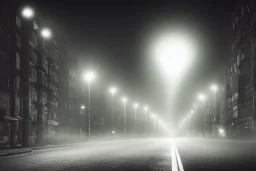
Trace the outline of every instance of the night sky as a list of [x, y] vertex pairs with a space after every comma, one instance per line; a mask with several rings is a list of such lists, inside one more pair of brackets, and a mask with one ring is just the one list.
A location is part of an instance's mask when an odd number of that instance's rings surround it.
[[69, 55], [73, 56], [77, 56], [89, 62], [95, 68], [105, 72], [104, 79], [109, 78], [100, 84], [103, 85], [115, 83], [121, 87], [124, 92], [131, 98], [147, 103], [159, 112], [163, 111], [165, 95], [163, 82], [154, 68], [155, 66], [148, 59], [147, 53], [151, 37], [156, 32], [177, 26], [181, 27], [194, 36], [200, 49], [191, 69], [180, 88], [179, 97], [176, 102], [177, 108], [177, 115], [182, 113], [190, 108], [199, 90], [205, 90], [210, 82], [223, 81], [223, 67], [227, 58], [230, 48], [232, 25], [231, 26], [232, 19], [233, 1], [201, 0], [188, 1], [180, 0], [175, 1], [171, 0], [162, 1], [158, 0], [139, 1], [135, 0], [125, 1], [121, 0], [117, 1], [99, 0], [88, 1], [76, 0], [69, 1], [61, 0], [47, 0], [36, 2], [45, 17], [49, 19], [65, 41]]

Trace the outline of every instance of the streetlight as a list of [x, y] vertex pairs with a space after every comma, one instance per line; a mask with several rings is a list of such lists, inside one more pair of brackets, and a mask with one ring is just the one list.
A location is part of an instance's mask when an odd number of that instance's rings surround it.
[[134, 115], [135, 127], [135, 131], [137, 128], [137, 109], [139, 106], [139, 104], [138, 103], [134, 103], [133, 105], [134, 109]]
[[[204, 113], [205, 111], [204, 118], [204, 129], [205, 129], [207, 128], [206, 125], [207, 127], [206, 122], [206, 98], [207, 98], [203, 93], [199, 93], [198, 95], [198, 99], [202, 102], [204, 103]], [[206, 130], [204, 130], [204, 135], [205, 133]]]
[[48, 39], [50, 39], [52, 35], [52, 34], [51, 30], [47, 28], [43, 28], [41, 31], [41, 36], [42, 34], [43, 38]]
[[25, 19], [30, 19], [34, 17], [34, 10], [30, 7], [26, 6], [28, 7], [25, 7], [23, 8], [21, 13], [23, 17], [27, 18]]
[[117, 88], [113, 86], [114, 87], [110, 87], [109, 90], [110, 95], [111, 93], [111, 123], [113, 129], [113, 125], [114, 111], [114, 95], [117, 93], [118, 89]]
[[126, 109], [127, 97], [123, 96], [121, 99], [122, 103], [123, 103], [124, 111], [124, 136], [126, 133]]
[[[86, 125], [86, 106], [85, 105], [81, 105], [80, 107], [83, 112], [85, 123], [85, 127]], [[86, 129], [85, 130], [86, 132]]]
[[215, 136], [216, 132], [216, 93], [218, 90], [218, 86], [215, 84], [214, 84], [210, 86], [210, 89], [213, 93], [213, 100], [214, 112], [213, 127], [213, 133]]
[[[157, 66], [162, 74], [165, 82], [166, 82], [168, 89], [167, 88], [166, 111], [170, 113], [174, 112], [175, 107], [173, 102], [177, 95], [176, 92], [178, 92], [180, 82], [183, 78], [186, 72], [187, 72], [191, 65], [195, 56], [195, 44], [191, 38], [186, 33], [180, 32], [166, 32], [159, 36], [152, 44], [152, 55], [154, 62]], [[171, 86], [172, 91], [168, 91]]]
[[88, 126], [88, 133], [89, 139], [90, 141], [91, 123], [90, 119], [91, 111], [91, 103], [90, 99], [91, 101], [90, 97], [91, 89], [90, 91], [91, 87], [91, 83], [95, 78], [96, 77], [94, 72], [92, 71], [87, 71], [84, 75], [85, 82], [86, 80], [88, 83], [88, 96], [89, 102], [88, 109], [89, 107], [88, 111], [89, 109], [88, 116], [89, 123]]
[[146, 133], [146, 120], [147, 122], [146, 118], [148, 109], [148, 106], [144, 106], [144, 123], [145, 135]]
[[184, 33], [173, 33], [169, 34], [165, 34], [155, 41], [156, 43], [154, 49], [153, 47], [154, 52], [153, 53], [157, 63], [161, 64], [160, 65], [161, 70], [165, 72], [171, 79], [175, 79], [175, 80], [181, 76], [188, 68], [192, 60], [195, 55], [195, 51], [193, 46], [193, 42], [187, 37], [186, 37]]

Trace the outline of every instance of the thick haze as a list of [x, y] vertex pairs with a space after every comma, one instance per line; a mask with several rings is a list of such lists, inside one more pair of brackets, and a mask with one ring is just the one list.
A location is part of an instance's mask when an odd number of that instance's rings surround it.
[[207, 88], [209, 81], [222, 81], [223, 77], [220, 77], [229, 49], [232, 15], [232, 4], [228, 1], [183, 1], [162, 1], [158, 0], [140, 1], [135, 0], [125, 1], [114, 1], [100, 0], [86, 1], [74, 0], [70, 1], [48, 0], [36, 2], [44, 15], [53, 22], [59, 33], [64, 38], [69, 55], [78, 56], [88, 61], [92, 62], [95, 69], [101, 67], [101, 72], [106, 70], [108, 81], [106, 84], [113, 83], [120, 85], [121, 89], [127, 93], [131, 99], [137, 99], [149, 104], [160, 113], [165, 111], [163, 108], [165, 104], [165, 88], [164, 83], [157, 70], [148, 55], [149, 45], [155, 35], [174, 27], [180, 27], [193, 36], [199, 46], [198, 50], [198, 54], [178, 93], [179, 98], [175, 100], [177, 115], [186, 112], [191, 106], [197, 92]]

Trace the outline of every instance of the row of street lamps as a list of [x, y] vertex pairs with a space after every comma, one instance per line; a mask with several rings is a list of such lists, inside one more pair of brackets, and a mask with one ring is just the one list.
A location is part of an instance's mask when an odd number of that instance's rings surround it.
[[[28, 20], [32, 19], [33, 17], [34, 19], [35, 13], [34, 9], [28, 6], [27, 6], [23, 8], [22, 7], [21, 14], [23, 17], [24, 18]], [[50, 29], [48, 28], [43, 28], [41, 29], [40, 30], [41, 36], [45, 39], [50, 39], [52, 37], [52, 33]]]
[[[90, 119], [91, 113], [91, 83], [96, 77], [95, 73], [92, 71], [87, 71], [84, 76], [84, 80], [88, 83], [88, 102], [89, 100], [88, 107], [88, 120], [89, 118], [88, 125], [88, 136], [90, 140], [91, 132], [91, 123]], [[22, 7], [21, 14], [25, 19], [30, 20], [34, 18], [35, 14], [35, 13], [34, 9], [29, 6]], [[119, 90], [115, 87], [110, 87], [109, 91], [111, 95], [112, 99], [111, 108], [111, 123], [113, 127], [114, 107], [114, 96], [118, 91]], [[40, 31], [41, 36], [46, 40], [48, 40], [52, 37], [52, 33], [50, 29], [48, 28], [44, 28], [40, 29]], [[128, 102], [128, 98], [124, 96], [120, 99], [123, 104], [124, 110], [124, 134], [126, 134], [126, 103]], [[166, 129], [166, 125], [154, 114], [150, 115], [154, 122], [154, 130], [155, 132], [156, 122], [157, 122], [165, 129]], [[137, 103], [133, 103], [134, 110], [135, 128], [137, 128], [137, 109], [139, 108], [139, 104]], [[147, 120], [148, 106], [144, 106], [144, 118], [145, 132], [146, 130], [146, 124]], [[86, 110], [86, 106], [85, 105], [81, 105], [81, 109], [85, 111]]]
[[[90, 140], [91, 132], [91, 121], [90, 117], [91, 113], [90, 107], [91, 109], [91, 85], [92, 81], [94, 81], [96, 77], [95, 72], [91, 71], [88, 71], [84, 73], [83, 78], [88, 84], [88, 102], [89, 100], [88, 107], [88, 137]], [[108, 90], [111, 96], [111, 123], [112, 129], [115, 129], [114, 128], [114, 107], [115, 109], [114, 102], [114, 97], [118, 92], [118, 88], [114, 86], [111, 86]], [[124, 126], [123, 134], [126, 135], [126, 111], [126, 107], [128, 100], [129, 99], [125, 96], [123, 96], [120, 98], [122, 105], [123, 103], [123, 112], [124, 118], [123, 122]], [[154, 131], [155, 133], [156, 131], [156, 124], [157, 122], [161, 125], [163, 126], [164, 124], [156, 114], [151, 113], [150, 116], [153, 121]], [[140, 106], [137, 102], [135, 102], [133, 103], [134, 115], [134, 120], [135, 130], [137, 130], [137, 111]], [[148, 127], [146, 127], [148, 111], [149, 111], [149, 108], [146, 104], [143, 108], [144, 114], [144, 125], [145, 133], [147, 128]], [[85, 105], [81, 105], [81, 109], [85, 111], [86, 110], [86, 106]], [[115, 133], [115, 130], [113, 130], [112, 131], [112, 133]]]
[[[215, 136], [216, 134], [216, 93], [217, 93], [219, 89], [218, 85], [214, 84], [212, 84], [209, 88], [212, 93], [213, 99], [213, 126], [212, 131]], [[181, 127], [186, 122], [189, 130], [190, 125], [190, 121], [193, 116], [198, 113], [198, 107], [195, 103], [193, 106], [193, 107], [188, 114], [181, 123]], [[207, 129], [206, 128], [206, 121], [207, 109], [206, 104], [207, 96], [203, 93], [198, 93], [197, 98], [199, 101], [203, 103], [204, 109], [204, 129]], [[204, 131], [205, 134], [205, 130]]]

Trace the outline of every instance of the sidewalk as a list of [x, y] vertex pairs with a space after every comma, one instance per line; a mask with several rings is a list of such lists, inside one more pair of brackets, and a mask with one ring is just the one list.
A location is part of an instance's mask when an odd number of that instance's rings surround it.
[[29, 153], [35, 150], [46, 149], [53, 148], [66, 147], [71, 146], [75, 146], [81, 143], [74, 143], [72, 144], [68, 144], [52, 145], [41, 146], [33, 147], [21, 147], [13, 149], [11, 148], [0, 149], [0, 157], [2, 157], [7, 156], [20, 154]]

